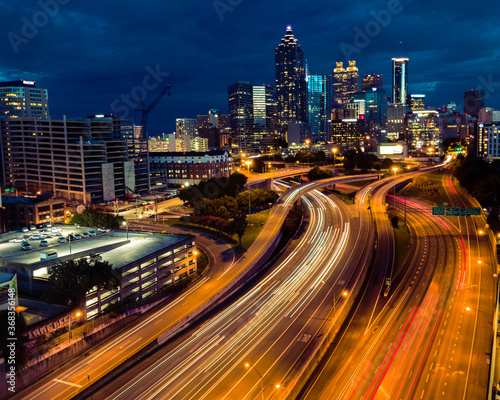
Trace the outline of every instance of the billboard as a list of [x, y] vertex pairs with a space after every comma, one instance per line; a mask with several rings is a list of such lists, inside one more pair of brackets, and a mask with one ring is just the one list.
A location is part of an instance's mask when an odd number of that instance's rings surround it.
[[380, 155], [403, 155], [403, 150], [404, 152], [403, 146], [400, 144], [381, 144], [380, 147]]

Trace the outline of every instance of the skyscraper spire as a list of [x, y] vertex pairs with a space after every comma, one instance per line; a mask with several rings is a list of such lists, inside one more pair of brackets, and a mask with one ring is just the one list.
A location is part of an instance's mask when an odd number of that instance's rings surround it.
[[303, 51], [297, 41], [293, 34], [291, 26], [287, 26], [286, 33], [275, 51], [276, 83], [276, 87], [278, 99], [278, 118], [280, 131], [283, 135], [286, 132], [288, 123], [297, 120], [307, 122], [307, 96], [306, 73], [304, 66], [304, 56]]

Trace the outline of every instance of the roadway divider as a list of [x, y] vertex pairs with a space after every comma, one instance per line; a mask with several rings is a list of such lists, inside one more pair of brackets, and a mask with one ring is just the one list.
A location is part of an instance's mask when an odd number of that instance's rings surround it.
[[369, 224], [369, 232], [363, 245], [362, 255], [359, 260], [358, 266], [351, 276], [346, 286], [350, 294], [346, 302], [336, 309], [336, 315], [331, 315], [332, 321], [331, 325], [326, 319], [323, 324], [322, 329], [316, 337], [318, 339], [315, 348], [308, 350], [308, 358], [301, 361], [302, 366], [300, 371], [296, 372], [291, 380], [284, 383], [284, 392], [279, 395], [279, 398], [290, 400], [296, 399], [328, 349], [353, 307], [357, 305], [357, 299], [364, 287], [363, 283], [367, 276], [369, 270], [366, 266], [370, 264], [375, 253], [373, 252], [374, 232], [373, 222]]
[[179, 321], [164, 333], [159, 336], [154, 340], [106, 375], [96, 382], [93, 382], [74, 397], [75, 400], [88, 398], [93, 392], [98, 390], [116, 377], [124, 370], [145, 359], [158, 350], [163, 345], [171, 339], [202, 319], [206, 314], [215, 309], [239, 290], [256, 275], [258, 275], [261, 270], [275, 251], [282, 235], [280, 230], [278, 234], [274, 236], [265, 251], [261, 252], [248, 268], [237, 278], [206, 303], [188, 316]]
[[[281, 228], [288, 213], [289, 207], [288, 206], [285, 215], [281, 220], [281, 225], [278, 232], [268, 244], [266, 249], [260, 252], [248, 267], [238, 277], [211, 299], [202, 306], [192, 313], [176, 323], [164, 333], [159, 336], [108, 374], [84, 389], [74, 398], [77, 399], [83, 399], [89, 397], [93, 392], [98, 390], [120, 374], [120, 372], [148, 357], [164, 344], [200, 320], [208, 313], [213, 310], [241, 289], [258, 274], [268, 261], [275, 251], [281, 239]], [[378, 178], [378, 175], [369, 174], [371, 175], [362, 175], [345, 178], [335, 178], [336, 183], [340, 181], [345, 182], [367, 179], [367, 177], [374, 179]], [[310, 189], [312, 190], [332, 183], [332, 178], [323, 181], [313, 182], [316, 184]], [[264, 231], [271, 221], [268, 221], [264, 226], [263, 231]], [[307, 191], [302, 191], [299, 195], [304, 195]], [[246, 254], [251, 254], [251, 247]], [[244, 259], [247, 255], [244, 255], [240, 261]], [[276, 207], [282, 207], [278, 203]], [[294, 189], [289, 189], [286, 193]]]

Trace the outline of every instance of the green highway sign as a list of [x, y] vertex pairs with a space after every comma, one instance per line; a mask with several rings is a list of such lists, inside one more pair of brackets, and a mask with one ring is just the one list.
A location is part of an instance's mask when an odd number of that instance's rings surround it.
[[481, 208], [472, 208], [470, 209], [458, 207], [450, 207], [438, 206], [436, 207], [432, 207], [432, 215], [441, 216], [460, 216], [462, 217], [477, 216], [481, 215]]
[[438, 206], [440, 207], [432, 207], [432, 215], [444, 216], [445, 212], [445, 208], [442, 206]]

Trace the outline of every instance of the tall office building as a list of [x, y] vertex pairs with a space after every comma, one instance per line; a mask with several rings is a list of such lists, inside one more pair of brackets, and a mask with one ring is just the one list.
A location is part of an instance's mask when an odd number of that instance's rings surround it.
[[377, 87], [370, 87], [367, 91], [354, 94], [347, 106], [349, 108], [353, 108], [357, 109], [355, 116], [355, 118], [361, 118], [365, 120], [365, 134], [373, 137], [373, 139], [380, 142], [386, 140], [387, 113], [388, 105], [386, 92], [383, 88]]
[[473, 90], [464, 92], [464, 113], [473, 117], [478, 118], [480, 109], [485, 107], [485, 94], [484, 90]]
[[442, 126], [440, 123], [438, 110], [417, 110], [412, 112], [408, 119], [407, 140], [410, 154], [416, 156], [420, 156], [428, 154], [439, 154], [442, 147]]
[[197, 121], [196, 119], [186, 118], [180, 118], [176, 119], [176, 133], [177, 137], [180, 137], [185, 134], [189, 135], [190, 139], [194, 138], [196, 136], [197, 132]]
[[392, 141], [403, 140], [407, 137], [407, 131], [408, 117], [409, 107], [403, 104], [399, 103], [389, 103], [388, 106], [386, 136], [387, 139]]
[[363, 92], [367, 91], [368, 88], [373, 87], [378, 87], [382, 88], [383, 86], [383, 74], [378, 74], [372, 73], [374, 74], [365, 74], [363, 79], [362, 82], [362, 90]]
[[100, 202], [133, 196], [134, 193], [142, 193], [150, 190], [149, 177], [149, 168], [146, 139], [135, 139], [132, 120], [117, 119], [110, 116], [98, 116], [85, 119], [67, 119], [64, 115], [63, 119], [41, 119], [30, 117], [0, 119], [1, 163], [3, 167], [0, 183], [6, 187], [15, 187], [20, 193], [53, 192], [54, 196], [85, 204]]
[[481, 123], [477, 125], [476, 142], [476, 156], [479, 157], [484, 158], [490, 161], [495, 160], [500, 160], [500, 125], [497, 123]]
[[397, 103], [406, 104], [408, 92], [408, 58], [392, 58], [393, 66], [392, 70], [393, 78], [393, 95], [392, 102]]
[[0, 82], [0, 117], [6, 117], [10, 118], [21, 117], [47, 118], [49, 114], [48, 99], [48, 93], [46, 89], [36, 88], [35, 81], [20, 80], [18, 81]]
[[276, 92], [275, 88], [264, 85], [253, 85], [248, 82], [238, 82], [228, 87], [228, 99], [231, 127], [233, 134], [237, 138], [239, 151], [247, 153], [252, 152], [267, 152], [277, 147], [277, 115]]
[[413, 111], [420, 110], [424, 110], [425, 108], [425, 101], [426, 95], [422, 94], [409, 94], [407, 97], [407, 104], [411, 109]]
[[331, 141], [338, 150], [339, 153], [343, 153], [353, 149], [361, 148], [365, 146], [364, 119], [350, 118], [349, 119], [333, 120], [331, 122]]
[[282, 136], [286, 132], [288, 123], [295, 120], [307, 122], [307, 96], [306, 73], [304, 66], [304, 56], [303, 51], [298, 42], [294, 37], [291, 27], [288, 25], [285, 36], [275, 51], [276, 92], [277, 94], [277, 106], [279, 129]]
[[308, 116], [313, 142], [320, 141], [326, 141], [327, 129], [327, 122], [330, 118], [331, 98], [331, 76], [325, 75], [308, 74], [307, 80], [308, 88]]
[[353, 94], [359, 92], [359, 72], [356, 66], [356, 61], [349, 61], [349, 66], [344, 70], [342, 62], [337, 62], [336, 67], [333, 71], [332, 98], [334, 102], [338, 104], [347, 104]]
[[198, 115], [196, 119], [197, 123], [197, 129], [218, 128], [222, 130], [231, 128], [230, 127], [229, 115], [224, 115], [219, 111], [215, 109], [210, 109], [207, 115]]

